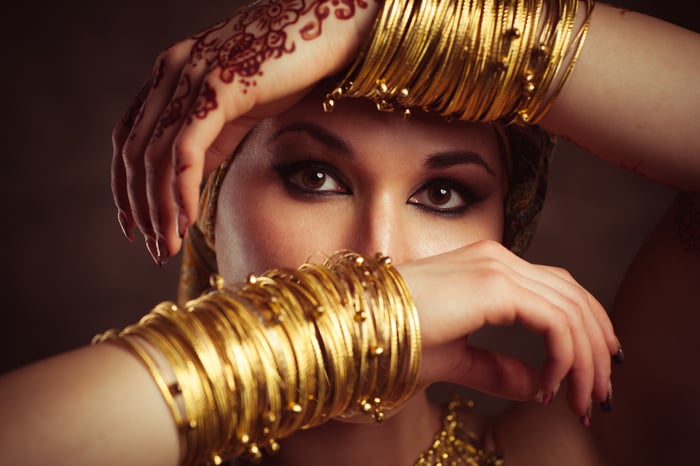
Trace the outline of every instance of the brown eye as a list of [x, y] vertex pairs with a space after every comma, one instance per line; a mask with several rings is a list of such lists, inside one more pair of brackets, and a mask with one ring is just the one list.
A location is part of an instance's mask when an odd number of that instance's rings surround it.
[[427, 195], [430, 202], [435, 205], [441, 205], [448, 204], [452, 197], [452, 193], [450, 189], [443, 187], [432, 187], [427, 190]]
[[326, 181], [326, 174], [322, 172], [317, 170], [310, 169], [304, 171], [301, 175], [301, 182], [306, 188], [311, 189], [318, 189], [322, 187]]
[[349, 187], [337, 170], [326, 164], [303, 161], [278, 167], [276, 169], [282, 178], [285, 184], [290, 188], [301, 193], [318, 195], [351, 194]]
[[447, 214], [455, 214], [466, 211], [473, 203], [477, 202], [476, 198], [467, 187], [460, 183], [449, 180], [433, 180], [423, 185], [408, 199], [407, 203], [413, 205], [438, 213]]

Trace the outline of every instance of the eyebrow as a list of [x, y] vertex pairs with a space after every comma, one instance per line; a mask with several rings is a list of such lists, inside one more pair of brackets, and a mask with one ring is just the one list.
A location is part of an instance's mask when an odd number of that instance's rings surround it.
[[424, 166], [429, 169], [437, 169], [446, 168], [457, 165], [466, 164], [474, 164], [482, 166], [489, 174], [496, 176], [496, 172], [490, 167], [480, 155], [472, 151], [445, 151], [431, 154], [424, 163]]
[[344, 157], [350, 158], [354, 156], [349, 144], [343, 139], [319, 125], [308, 122], [294, 122], [274, 132], [269, 141], [270, 143], [286, 133], [293, 132], [302, 132], [307, 134], [321, 143], [327, 146], [335, 152]]
[[[302, 132], [306, 134], [332, 149], [338, 154], [344, 157], [353, 158], [353, 153], [349, 144], [342, 138], [327, 130], [321, 126], [310, 122], [301, 121], [294, 122], [281, 128], [274, 132], [270, 138], [269, 142], [273, 141], [286, 133], [295, 132]], [[463, 151], [455, 150], [453, 151], [443, 151], [430, 154], [423, 164], [425, 168], [432, 169], [437, 169], [448, 168], [456, 165], [471, 164], [475, 164], [481, 166], [491, 175], [496, 176], [495, 172], [484, 160], [480, 155], [472, 151]]]

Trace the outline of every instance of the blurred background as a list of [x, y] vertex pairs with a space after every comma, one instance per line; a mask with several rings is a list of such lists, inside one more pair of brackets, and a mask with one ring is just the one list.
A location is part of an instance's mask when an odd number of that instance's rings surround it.
[[[151, 260], [140, 238], [130, 244], [119, 230], [110, 190], [111, 130], [148, 74], [159, 51], [227, 16], [242, 2], [232, 1], [165, 0], [101, 2], [35, 0], [15, 3], [4, 8], [1, 32], [4, 44], [0, 90], [2, 97], [2, 140], [6, 146], [0, 184], [3, 212], [1, 239], [0, 373], [45, 356], [89, 343], [94, 333], [132, 323], [159, 301], [175, 298], [179, 255], [159, 269]], [[564, 266], [608, 307], [612, 304], [616, 288], [633, 254], [669, 204], [673, 192], [608, 165], [569, 144], [560, 143], [554, 163], [549, 197], [535, 242], [528, 256], [531, 261]], [[657, 16], [698, 31], [700, 18], [681, 0], [642, 0], [611, 2]]]

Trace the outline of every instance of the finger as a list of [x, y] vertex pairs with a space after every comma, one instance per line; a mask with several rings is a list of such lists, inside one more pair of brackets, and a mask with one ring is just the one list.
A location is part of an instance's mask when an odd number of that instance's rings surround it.
[[[610, 355], [614, 355], [618, 353], [620, 347], [620, 343], [615, 333], [614, 328], [607, 312], [600, 302], [588, 291], [582, 288], [585, 292], [594, 316], [596, 319], [604, 335], [605, 340], [609, 350]], [[539, 266], [558, 275], [562, 278], [575, 284], [580, 286], [578, 282], [574, 279], [568, 271], [557, 267], [547, 266]]]
[[112, 142], [113, 150], [111, 166], [111, 187], [114, 201], [118, 211], [118, 220], [123, 233], [130, 241], [134, 240], [133, 232], [134, 222], [128, 197], [127, 189], [126, 172], [122, 152], [124, 146], [128, 139], [132, 129], [141, 117], [143, 110], [143, 104], [152, 86], [153, 75], [144, 83], [122, 118], [115, 126], [112, 133]]
[[175, 93], [163, 110], [144, 154], [144, 170], [147, 205], [150, 222], [155, 236], [159, 261], [163, 263], [176, 252], [180, 245], [180, 234], [177, 230], [174, 198], [171, 187], [172, 183], [172, 142], [186, 120], [197, 94], [198, 82], [201, 78], [192, 67], [186, 66], [179, 79]]
[[136, 224], [146, 240], [146, 245], [155, 262], [159, 265], [163, 264], [159, 256], [155, 231], [151, 221], [146, 185], [145, 153], [164, 109], [172, 97], [182, 65], [187, 55], [187, 44], [183, 43], [162, 52], [154, 68], [153, 84], [144, 102], [142, 112], [122, 150], [122, 155], [125, 172], [126, 188], [132, 215]]
[[539, 376], [538, 372], [521, 361], [515, 358], [493, 351], [469, 346], [466, 341], [460, 340], [453, 343], [462, 354], [457, 360], [457, 364], [449, 371], [445, 381], [455, 383], [472, 388], [488, 394], [508, 399], [520, 401], [528, 401], [534, 399], [539, 387]]
[[567, 271], [553, 267], [542, 267], [547, 271], [564, 280], [558, 285], [576, 299], [583, 310], [581, 315], [583, 323], [589, 336], [593, 353], [595, 376], [593, 388], [593, 398], [598, 401], [605, 401], [610, 395], [611, 360], [610, 355], [616, 353], [618, 346], [618, 341], [607, 313], [600, 302], [589, 292], [579, 285], [573, 277]]
[[511, 325], [517, 321], [532, 331], [544, 336], [548, 357], [540, 372], [540, 390], [543, 396], [554, 395], [562, 381], [576, 362], [580, 363], [577, 359], [582, 350], [582, 341], [574, 331], [569, 315], [543, 292], [543, 287], [537, 285], [531, 280], [512, 270], [506, 275], [502, 275], [502, 280], [509, 282], [505, 287], [500, 285], [493, 289], [486, 289], [485, 294], [499, 300], [492, 308], [498, 311], [486, 313], [485, 323], [492, 325]]
[[131, 211], [126, 185], [126, 175], [122, 155], [123, 140], [128, 136], [129, 130], [121, 122], [114, 128], [112, 137], [113, 145], [113, 154], [111, 162], [111, 188], [114, 201], [117, 208], [117, 215], [118, 221], [123, 233], [129, 241], [133, 241], [134, 237], [133, 233], [134, 221]]
[[[610, 359], [605, 357], [606, 350], [602, 335], [588, 309], [583, 309], [589, 305], [579, 288], [555, 275], [548, 273], [548, 281], [534, 280], [527, 277], [522, 278], [529, 288], [552, 304], [555, 312], [561, 312], [568, 323], [572, 337], [574, 351], [572, 364], [568, 375], [570, 379], [568, 391], [568, 399], [573, 410], [583, 416], [588, 408], [597, 374], [596, 355], [604, 360]], [[556, 386], [552, 393], [545, 392], [545, 396], [554, 396], [557, 390]]]
[[[174, 176], [172, 189], [177, 212], [178, 225], [182, 231], [191, 225], [197, 215], [199, 188], [203, 178], [206, 155], [224, 128], [227, 121], [234, 121], [248, 113], [254, 105], [253, 97], [244, 92], [245, 88], [234, 83], [226, 84], [214, 79], [213, 83], [205, 78], [190, 115], [185, 124], [182, 125], [173, 147], [173, 164]], [[229, 134], [233, 136], [232, 141], [222, 144], [225, 150], [237, 144], [249, 128], [245, 123], [239, 124], [234, 123], [228, 126]], [[225, 111], [221, 105], [220, 98], [228, 96]]]

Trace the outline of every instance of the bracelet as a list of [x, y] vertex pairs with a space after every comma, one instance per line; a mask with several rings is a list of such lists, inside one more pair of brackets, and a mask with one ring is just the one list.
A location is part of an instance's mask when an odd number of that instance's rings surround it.
[[516, 123], [521, 125], [538, 123], [549, 110], [571, 74], [587, 36], [594, 0], [584, 0], [585, 18], [579, 29], [574, 32], [581, 0], [386, 0], [375, 22], [368, 42], [337, 86], [325, 96], [324, 110], [330, 112], [343, 97], [362, 97], [372, 99], [380, 111], [401, 111], [407, 118], [415, 107], [441, 115], [451, 120]]
[[340, 251], [326, 259], [322, 265], [308, 263], [295, 270], [272, 269], [259, 276], [250, 275], [246, 283], [227, 287], [218, 275], [211, 278], [212, 288], [182, 308], [170, 302], [161, 303], [137, 323], [120, 331], [110, 330], [93, 338], [93, 344], [114, 341], [133, 353], [147, 368], [167, 404], [180, 435], [181, 464], [220, 464], [225, 460], [245, 455], [257, 461], [265, 451], [273, 453], [279, 450], [278, 440], [300, 430], [318, 425], [334, 417], [368, 414], [378, 423], [410, 397], [417, 381], [421, 350], [418, 316], [407, 286], [388, 258], [383, 256], [367, 257], [347, 251]]

